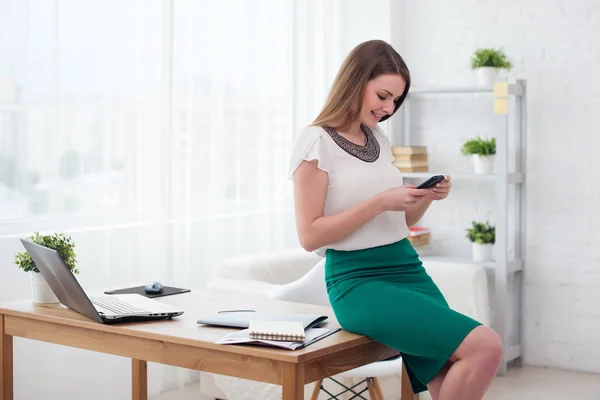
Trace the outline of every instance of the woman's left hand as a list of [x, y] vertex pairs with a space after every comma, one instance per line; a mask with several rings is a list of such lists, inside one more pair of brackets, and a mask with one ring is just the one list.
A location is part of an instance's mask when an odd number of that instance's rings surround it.
[[452, 186], [450, 176], [445, 175], [444, 180], [440, 182], [433, 187], [428, 195], [429, 199], [434, 200], [440, 200], [445, 199], [448, 195]]

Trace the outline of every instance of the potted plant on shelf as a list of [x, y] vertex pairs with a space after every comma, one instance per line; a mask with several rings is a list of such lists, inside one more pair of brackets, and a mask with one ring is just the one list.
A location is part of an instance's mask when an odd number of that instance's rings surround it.
[[[58, 303], [59, 301], [50, 287], [36, 266], [29, 253], [25, 251], [15, 254], [15, 264], [24, 271], [30, 273], [32, 284], [32, 299], [34, 303]], [[76, 267], [77, 262], [74, 250], [75, 245], [72, 239], [61, 233], [56, 233], [52, 235], [42, 235], [37, 231], [28, 238], [34, 243], [57, 251], [74, 274], [78, 274], [79, 270]]]
[[471, 57], [471, 68], [477, 71], [479, 84], [488, 86], [493, 84], [500, 69], [511, 70], [513, 66], [512, 61], [507, 56], [501, 48], [478, 48]]
[[495, 243], [495, 226], [490, 225], [488, 221], [484, 223], [480, 222], [472, 221], [472, 227], [466, 229], [467, 233], [466, 237], [471, 241], [473, 258], [476, 261], [486, 261], [491, 260], [491, 253], [492, 247]]
[[493, 172], [493, 168], [496, 151], [496, 142], [495, 137], [487, 139], [477, 136], [476, 138], [468, 140], [462, 146], [461, 151], [463, 155], [469, 155], [473, 156], [475, 173], [478, 174], [489, 174]]

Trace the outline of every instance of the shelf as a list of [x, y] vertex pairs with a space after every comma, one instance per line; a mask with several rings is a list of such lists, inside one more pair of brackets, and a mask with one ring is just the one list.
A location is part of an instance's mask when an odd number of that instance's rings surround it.
[[[410, 179], [417, 178], [422, 179], [426, 179], [434, 175], [450, 175], [452, 180], [493, 180], [499, 176], [495, 174], [479, 174], [459, 173], [455, 174], [446, 172], [447, 173], [437, 172], [421, 172], [411, 173], [401, 172], [403, 178]], [[523, 183], [523, 173], [507, 173], [507, 183]]]
[[[499, 375], [506, 375], [508, 362], [523, 357], [521, 343], [509, 345], [510, 341], [521, 328], [523, 308], [522, 301], [523, 279], [514, 279], [515, 286], [509, 291], [507, 280], [518, 276], [526, 267], [523, 254], [526, 247], [525, 240], [527, 236], [526, 213], [526, 175], [521, 169], [527, 165], [527, 82], [522, 79], [512, 81], [501, 78], [491, 85], [456, 85], [450, 86], [412, 87], [402, 109], [402, 122], [399, 126], [399, 132], [393, 136], [395, 143], [406, 145], [427, 145], [411, 137], [411, 122], [413, 111], [409, 105], [416, 100], [418, 104], [416, 112], [426, 107], [430, 98], [453, 101], [463, 97], [465, 101], [493, 103], [493, 114], [503, 132], [496, 134], [498, 150], [493, 174], [476, 174], [469, 168], [460, 168], [465, 173], [451, 173], [452, 165], [434, 166], [437, 171], [417, 172], [401, 172], [404, 182], [418, 184], [435, 175], [449, 175], [456, 184], [467, 186], [486, 186], [486, 190], [494, 191], [493, 205], [496, 209], [495, 220], [499, 230], [494, 253], [498, 260], [479, 262], [473, 260], [470, 252], [458, 252], [453, 257], [454, 249], [443, 250], [432, 245], [415, 247], [423, 263], [444, 262], [466, 265], [478, 265], [494, 278], [491, 283], [490, 294], [493, 298], [491, 327], [498, 332], [506, 349], [499, 371]], [[514, 168], [509, 169], [509, 157], [515, 155]], [[514, 250], [509, 250], [509, 244], [515, 236]], [[434, 233], [435, 225], [430, 227]]]
[[426, 179], [434, 175], [449, 175], [453, 179], [468, 179], [487, 180], [491, 180], [495, 178], [495, 175], [491, 174], [471, 174], [459, 173], [455, 174], [447, 172], [443, 173], [444, 172], [417, 172], [415, 173], [401, 172], [403, 178], [419, 178]]
[[414, 94], [448, 94], [467, 93], [465, 94], [474, 93], [493, 93], [493, 86], [478, 86], [467, 86], [445, 87], [417, 87], [409, 89], [409, 95]]
[[[409, 96], [423, 94], [463, 94], [494, 93], [494, 86], [470, 85], [466, 86], [450, 86], [446, 87], [442, 86], [436, 87], [414, 87], [409, 90]], [[508, 87], [506, 87], [505, 82], [495, 82], [499, 85], [495, 86], [499, 91], [497, 94], [507, 90], [508, 94], [520, 96], [524, 93], [523, 87], [519, 81], [515, 83], [508, 83]]]
[[[435, 261], [440, 262], [459, 263], [480, 265], [487, 269], [495, 269], [497, 265], [497, 261], [487, 261], [483, 262], [475, 261], [470, 258], [465, 258], [448, 256], [436, 255], [424, 255], [420, 257], [424, 263], [426, 268], [426, 261]], [[518, 271], [522, 271], [523, 264], [522, 260], [513, 260], [507, 262], [507, 272], [511, 274]], [[419, 252], [419, 248], [415, 247], [416, 251]]]
[[509, 347], [505, 350], [506, 354], [505, 358], [507, 362], [513, 361], [514, 360], [522, 356], [522, 350], [520, 345], [514, 345]]

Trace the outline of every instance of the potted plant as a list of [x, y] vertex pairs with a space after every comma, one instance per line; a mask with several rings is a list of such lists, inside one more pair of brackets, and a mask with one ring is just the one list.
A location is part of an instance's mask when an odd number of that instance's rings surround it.
[[473, 259], [476, 261], [486, 261], [491, 260], [491, 253], [492, 247], [495, 243], [495, 226], [490, 225], [488, 221], [484, 223], [480, 222], [472, 221], [472, 227], [466, 229], [467, 233], [466, 236], [472, 243], [472, 249]]
[[500, 69], [511, 70], [513, 66], [512, 61], [507, 56], [501, 48], [478, 48], [471, 57], [471, 68], [477, 71], [479, 83], [488, 86], [493, 84]]
[[[15, 264], [24, 271], [30, 273], [32, 284], [32, 299], [34, 303], [58, 303], [59, 301], [50, 287], [36, 266], [29, 253], [25, 251], [15, 254]], [[57, 251], [74, 274], [78, 274], [79, 270], [76, 267], [77, 262], [74, 250], [75, 245], [72, 239], [61, 233], [56, 233], [52, 235], [42, 235], [37, 231], [28, 238], [34, 243]]]
[[478, 174], [488, 174], [493, 173], [494, 160], [496, 152], [496, 142], [495, 137], [487, 139], [477, 136], [476, 138], [468, 140], [462, 146], [461, 151], [463, 155], [469, 155], [473, 156], [475, 173]]

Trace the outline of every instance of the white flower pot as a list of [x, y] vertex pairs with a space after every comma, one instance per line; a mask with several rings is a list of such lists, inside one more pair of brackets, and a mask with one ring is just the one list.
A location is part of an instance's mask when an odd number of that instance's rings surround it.
[[474, 169], [476, 174], [489, 174], [493, 173], [494, 159], [494, 155], [484, 156], [479, 155], [474, 153], [473, 157], [474, 163]]
[[486, 244], [482, 244], [473, 242], [472, 245], [472, 252], [474, 261], [487, 261], [491, 260], [491, 256], [492, 244], [490, 243]]
[[491, 67], [481, 67], [476, 69], [478, 81], [480, 85], [487, 86], [492, 86], [495, 82], [497, 76], [499, 72], [499, 68]]
[[30, 272], [31, 276], [32, 284], [32, 299], [33, 303], [41, 304], [54, 303], [59, 303], [58, 299], [54, 293], [41, 273], [34, 272]]

